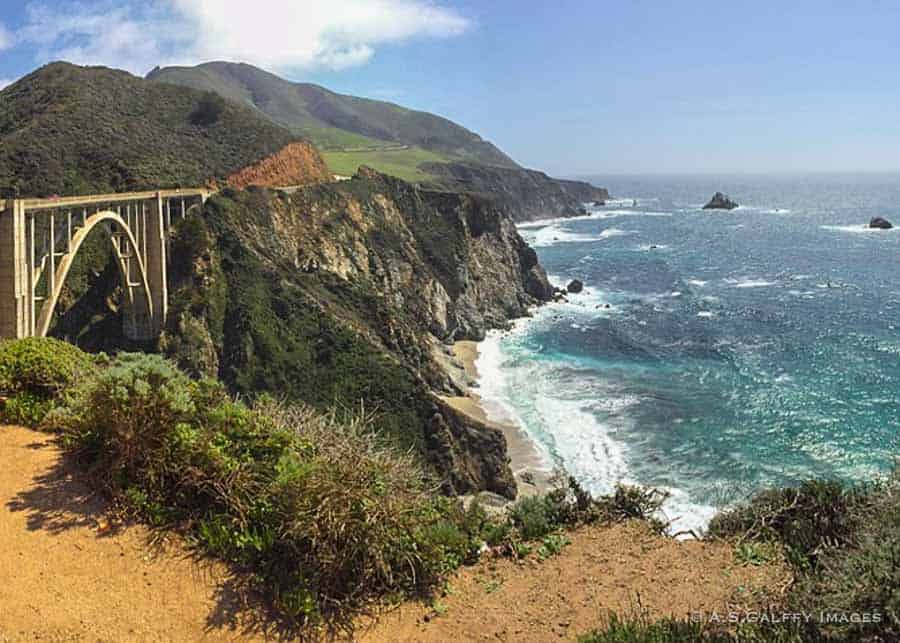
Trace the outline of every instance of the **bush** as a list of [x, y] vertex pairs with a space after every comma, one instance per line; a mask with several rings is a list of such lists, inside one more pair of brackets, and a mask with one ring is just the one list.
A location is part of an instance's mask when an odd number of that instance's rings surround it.
[[80, 378], [86, 378], [96, 371], [94, 358], [72, 345], [58, 340], [47, 338], [26, 338], [26, 339], [0, 341], [0, 398], [6, 398], [0, 407], [0, 421], [38, 426], [46, 414], [60, 399], [64, 392]]
[[[413, 460], [381, 446], [364, 413], [345, 423], [304, 407], [289, 407], [264, 399], [252, 408], [229, 400], [220, 385], [208, 380], [192, 381], [159, 356], [122, 354], [101, 374], [76, 389], [67, 408], [56, 410], [48, 420], [63, 431], [67, 444], [85, 463], [91, 478], [124, 506], [154, 525], [178, 525], [204, 550], [249, 569], [284, 612], [303, 620], [337, 622], [381, 595], [426, 592], [439, 583], [446, 571], [472, 556], [473, 540], [453, 521], [448, 499], [435, 498], [425, 483], [426, 476]], [[465, 525], [465, 513], [460, 513], [459, 525]]]
[[822, 550], [827, 547], [838, 547], [848, 544], [852, 538], [855, 527], [854, 508], [866, 494], [861, 488], [848, 488], [838, 481], [810, 480], [797, 487], [765, 490], [743, 505], [716, 515], [711, 521], [708, 530], [709, 536], [780, 542], [784, 547], [788, 561], [801, 568], [814, 567]]
[[809, 635], [830, 640], [900, 640], [900, 485], [900, 477], [894, 476], [864, 485], [849, 486], [835, 481], [810, 480], [797, 487], [769, 490], [759, 493], [747, 503], [718, 515], [710, 522], [709, 535], [716, 537], [738, 538], [740, 543], [774, 543], [782, 547], [794, 572], [794, 582], [783, 600], [785, 610], [837, 615], [864, 614], [878, 615], [878, 621], [850, 620], [835, 623], [813, 621]]

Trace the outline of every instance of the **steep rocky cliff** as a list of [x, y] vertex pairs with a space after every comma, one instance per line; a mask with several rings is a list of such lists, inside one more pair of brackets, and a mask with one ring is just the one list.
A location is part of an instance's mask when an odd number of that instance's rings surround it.
[[540, 171], [482, 165], [470, 163], [426, 163], [419, 166], [425, 171], [434, 176], [436, 183], [446, 189], [471, 192], [489, 196], [508, 209], [516, 221], [524, 221], [555, 217], [572, 216], [582, 213], [584, 203], [608, 199], [609, 195], [606, 189], [596, 187], [585, 182], [555, 179]]
[[353, 180], [305, 187], [290, 194], [260, 189], [224, 192], [210, 200], [202, 214], [183, 221], [173, 240], [170, 319], [160, 347], [188, 370], [217, 375], [237, 393], [250, 394], [267, 391], [327, 408], [348, 408], [363, 403], [374, 412], [384, 437], [419, 452], [431, 463], [448, 491], [461, 493], [485, 488], [511, 497], [515, 492], [502, 434], [447, 407], [432, 391], [453, 391], [453, 385], [434, 357], [442, 340], [483, 337], [485, 331], [527, 313], [528, 307], [549, 298], [551, 289], [533, 251], [520, 238], [508, 213], [490, 200], [472, 195], [427, 191], [363, 168]]

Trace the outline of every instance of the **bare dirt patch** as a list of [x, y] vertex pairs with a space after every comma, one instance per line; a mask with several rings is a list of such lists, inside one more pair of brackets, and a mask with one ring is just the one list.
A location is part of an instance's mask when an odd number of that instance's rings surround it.
[[152, 534], [140, 525], [117, 530], [105, 518], [106, 505], [79, 482], [72, 468], [66, 464], [50, 436], [21, 428], [0, 426], [0, 641], [41, 640], [68, 641], [189, 641], [242, 639], [257, 636], [246, 631], [240, 606], [230, 589], [230, 577], [221, 566], [197, 564], [177, 542], [150, 544]]
[[450, 583], [450, 591], [431, 605], [409, 603], [385, 615], [366, 632], [361, 632], [360, 640], [371, 643], [390, 642], [503, 641], [542, 642], [570, 639], [602, 624], [612, 611], [622, 615], [645, 613], [652, 617], [669, 615], [687, 617], [694, 611], [726, 610], [731, 601], [752, 595], [760, 590], [775, 590], [785, 582], [785, 571], [779, 566], [744, 567], [735, 564], [732, 547], [724, 543], [677, 541], [655, 535], [641, 523], [630, 523], [606, 527], [589, 527], [569, 535], [572, 542], [560, 554], [541, 562], [534, 558], [521, 562], [499, 559], [462, 570]]

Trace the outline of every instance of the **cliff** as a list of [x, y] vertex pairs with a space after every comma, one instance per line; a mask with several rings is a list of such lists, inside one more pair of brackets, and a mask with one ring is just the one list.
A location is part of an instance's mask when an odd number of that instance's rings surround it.
[[583, 213], [583, 203], [608, 199], [609, 195], [606, 189], [596, 187], [585, 182], [555, 179], [540, 171], [488, 166], [469, 163], [425, 163], [420, 168], [435, 177], [435, 183], [446, 189], [476, 193], [491, 197], [510, 211], [516, 221], [526, 221], [547, 218], [573, 216]]
[[182, 222], [173, 241], [170, 293], [172, 304], [168, 326], [160, 348], [188, 371], [218, 376], [236, 393], [248, 395], [266, 391], [324, 408], [356, 409], [361, 402], [378, 416], [376, 424], [386, 439], [419, 453], [430, 463], [448, 492], [461, 493], [484, 489], [514, 497], [515, 485], [509, 467], [502, 433], [451, 409], [431, 391], [457, 392], [434, 356], [445, 340], [483, 337], [486, 330], [528, 313], [529, 306], [548, 299], [552, 291], [534, 252], [521, 239], [509, 214], [490, 200], [477, 196], [424, 190], [364, 168], [352, 180], [304, 187], [290, 194], [266, 190], [226, 191], [209, 200], [203, 214]]

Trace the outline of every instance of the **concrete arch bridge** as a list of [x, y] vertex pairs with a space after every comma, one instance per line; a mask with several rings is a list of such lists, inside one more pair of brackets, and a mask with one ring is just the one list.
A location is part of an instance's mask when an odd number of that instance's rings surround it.
[[124, 314], [125, 335], [132, 340], [145, 341], [157, 337], [164, 327], [167, 310], [167, 285], [166, 274], [169, 232], [176, 219], [185, 217], [191, 208], [203, 204], [211, 192], [203, 189], [188, 189], [44, 199], [13, 199], [0, 202], [0, 338], [43, 337], [49, 331], [58, 300], [72, 265], [86, 238], [96, 228], [103, 226], [109, 233], [125, 295]]

